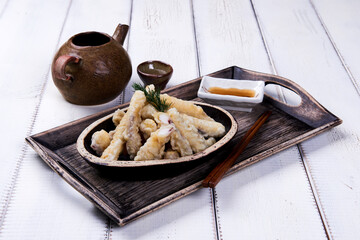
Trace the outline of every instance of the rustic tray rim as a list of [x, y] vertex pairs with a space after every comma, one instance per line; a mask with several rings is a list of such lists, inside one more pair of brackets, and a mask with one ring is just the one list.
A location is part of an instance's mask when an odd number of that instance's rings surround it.
[[[25, 140], [53, 170], [63, 178], [67, 182], [78, 191], [86, 198], [92, 202], [103, 212], [119, 225], [122, 226], [152, 212], [177, 200], [192, 193], [201, 188], [201, 181], [197, 182], [169, 195], [142, 208], [122, 218], [109, 206], [109, 202], [106, 202], [98, 196], [95, 193], [92, 189], [75, 176], [64, 167], [62, 162], [61, 164], [55, 159], [48, 155], [44, 149], [46, 147], [37, 141], [36, 137], [47, 133], [46, 132], [70, 126], [74, 121], [89, 119], [99, 117], [110, 111], [113, 111], [119, 107], [125, 107], [129, 105], [127, 103], [100, 112], [62, 125], [40, 133], [25, 138]], [[329, 129], [341, 124], [342, 120], [323, 107], [318, 102], [299, 86], [295, 85], [297, 90], [300, 89], [301, 93], [305, 93], [306, 97], [313, 101], [314, 105], [331, 116], [331, 120], [326, 123], [316, 127], [309, 131], [293, 139], [286, 141], [281, 144], [271, 148], [245, 160], [236, 164], [227, 172], [226, 177], [265, 158], [299, 143], [326, 131]], [[261, 73], [245, 69], [235, 66], [231, 66], [207, 75], [211, 76], [222, 72], [229, 71], [233, 74], [232, 78], [234, 78], [235, 71], [237, 70], [256, 75], [260, 78], [265, 77], [272, 77], [288, 81], [287, 79], [274, 75]], [[283, 104], [273, 103], [277, 100], [272, 99], [267, 96], [269, 101], [277, 108], [292, 116], [294, 116], [286, 111], [292, 111], [292, 106], [287, 106]], [[167, 89], [165, 92], [169, 92], [173, 91], [177, 88], [200, 81], [201, 77], [200, 77]]]

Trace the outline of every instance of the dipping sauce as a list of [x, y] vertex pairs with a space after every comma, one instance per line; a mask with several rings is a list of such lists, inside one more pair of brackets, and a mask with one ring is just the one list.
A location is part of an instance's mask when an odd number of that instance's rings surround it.
[[255, 97], [256, 92], [254, 91], [256, 90], [249, 89], [245, 89], [229, 88], [213, 87], [209, 87], [211, 88], [207, 89], [210, 93], [215, 94], [226, 95], [230, 95], [242, 97]]

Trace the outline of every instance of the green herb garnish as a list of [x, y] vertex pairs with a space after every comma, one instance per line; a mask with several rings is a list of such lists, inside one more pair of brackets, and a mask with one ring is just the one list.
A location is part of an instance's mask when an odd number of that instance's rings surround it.
[[145, 87], [138, 83], [134, 83], [132, 86], [134, 90], [139, 90], [144, 92], [147, 102], [148, 102], [155, 107], [158, 111], [163, 112], [164, 112], [169, 109], [172, 104], [167, 102], [166, 99], [161, 99], [160, 96], [160, 91], [159, 89], [151, 90], [147, 91]]

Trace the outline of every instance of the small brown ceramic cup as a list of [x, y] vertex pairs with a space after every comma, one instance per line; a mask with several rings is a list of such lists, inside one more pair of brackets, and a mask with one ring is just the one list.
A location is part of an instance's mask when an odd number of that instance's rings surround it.
[[166, 85], [169, 81], [172, 75], [173, 71], [173, 70], [172, 66], [166, 63], [160, 61], [154, 60], [150, 61], [146, 61], [138, 65], [137, 70], [138, 75], [145, 85], [155, 84], [155, 88], [162, 90], [165, 89]]

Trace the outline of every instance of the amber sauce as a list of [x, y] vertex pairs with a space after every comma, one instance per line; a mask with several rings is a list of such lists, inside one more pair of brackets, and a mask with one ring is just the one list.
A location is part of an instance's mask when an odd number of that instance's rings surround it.
[[256, 90], [249, 89], [245, 89], [229, 88], [213, 87], [209, 87], [211, 88], [207, 89], [210, 93], [215, 94], [226, 95], [230, 95], [244, 97], [255, 97], [256, 92], [254, 91]]

